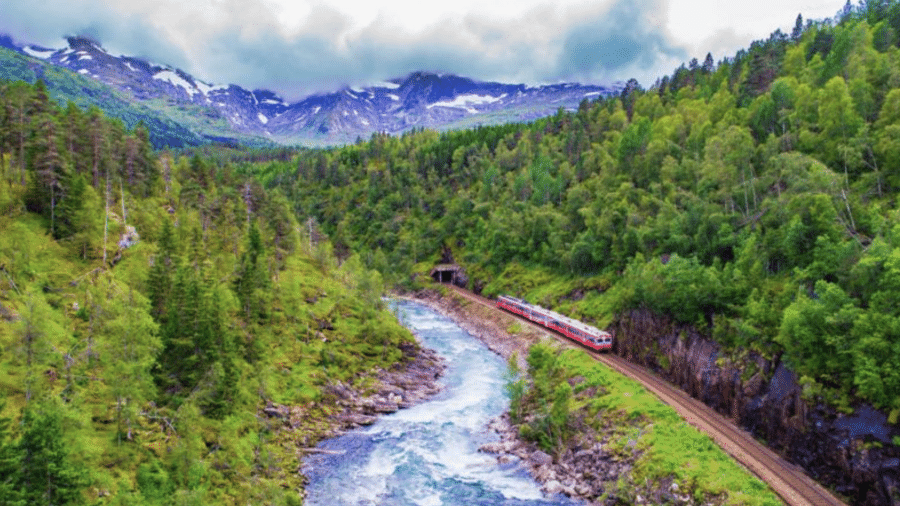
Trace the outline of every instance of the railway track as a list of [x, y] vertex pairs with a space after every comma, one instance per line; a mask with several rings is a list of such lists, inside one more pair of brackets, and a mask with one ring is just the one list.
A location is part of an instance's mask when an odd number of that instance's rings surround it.
[[[845, 504], [813, 480], [799, 467], [786, 461], [773, 451], [757, 441], [748, 433], [701, 402], [655, 374], [616, 355], [597, 353], [578, 346], [597, 360], [616, 371], [639, 382], [662, 401], [672, 407], [687, 422], [706, 434], [727, 453], [770, 486], [785, 503], [794, 506], [844, 505]], [[500, 312], [492, 301], [457, 287], [451, 287], [461, 296], [473, 301], [490, 307]], [[517, 319], [540, 329], [566, 343], [576, 347], [571, 341], [523, 318]], [[501, 312], [512, 317], [517, 317], [509, 313]]]

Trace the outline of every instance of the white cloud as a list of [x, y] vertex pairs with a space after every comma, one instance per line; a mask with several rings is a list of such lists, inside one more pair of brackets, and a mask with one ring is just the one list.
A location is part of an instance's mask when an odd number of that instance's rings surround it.
[[702, 59], [708, 51], [718, 60], [779, 28], [789, 32], [798, 13], [811, 20], [831, 16], [843, 6], [844, 0], [760, 0], [750, 3], [715, 0], [494, 0], [466, 0], [438, 3], [409, 0], [378, 1], [344, 0], [315, 1], [305, 0], [97, 0], [0, 0], [0, 30], [24, 41], [58, 48], [64, 35], [85, 34], [100, 40], [110, 53], [142, 56], [184, 69], [202, 80], [273, 89], [290, 99], [315, 91], [332, 90], [341, 85], [367, 84], [421, 70], [452, 72], [480, 79], [533, 83], [573, 79], [600, 82], [638, 77], [645, 86], [693, 56]]

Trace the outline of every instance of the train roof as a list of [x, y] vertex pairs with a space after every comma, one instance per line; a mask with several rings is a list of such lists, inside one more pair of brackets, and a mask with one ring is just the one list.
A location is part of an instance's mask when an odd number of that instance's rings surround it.
[[591, 334], [598, 335], [608, 335], [609, 333], [601, 330], [577, 320], [573, 319], [537, 305], [531, 304], [525, 301], [511, 296], [502, 295], [497, 298], [504, 298], [515, 302], [520, 305], [524, 306], [537, 311], [549, 317], [562, 322], [570, 326]]

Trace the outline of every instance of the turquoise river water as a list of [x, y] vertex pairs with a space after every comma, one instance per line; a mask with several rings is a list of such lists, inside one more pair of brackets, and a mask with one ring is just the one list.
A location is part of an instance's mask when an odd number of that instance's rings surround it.
[[330, 453], [317, 454], [306, 461], [303, 471], [309, 479], [306, 504], [325, 506], [343, 505], [440, 506], [460, 505], [535, 506], [539, 505], [576, 504], [563, 496], [546, 496], [518, 463], [499, 464], [493, 455], [478, 452], [479, 445], [498, 440], [498, 436], [487, 429], [488, 422], [508, 409], [508, 399], [504, 390], [505, 361], [458, 327], [449, 319], [420, 304], [406, 301], [391, 302], [400, 321], [417, 335], [424, 346], [435, 350], [445, 358], [447, 369], [442, 379], [444, 391], [424, 403], [381, 418], [373, 425], [324, 442], [318, 447]]

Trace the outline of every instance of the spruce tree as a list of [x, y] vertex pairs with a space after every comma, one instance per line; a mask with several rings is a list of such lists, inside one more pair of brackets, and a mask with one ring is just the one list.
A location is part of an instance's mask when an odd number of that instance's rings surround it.
[[802, 36], [804, 27], [803, 24], [803, 19], [802, 14], [798, 14], [796, 20], [795, 25], [792, 31], [791, 36], [792, 41], [798, 42]]
[[267, 312], [266, 302], [263, 291], [268, 285], [267, 271], [264, 261], [264, 250], [260, 233], [255, 221], [251, 220], [247, 236], [247, 248], [242, 256], [234, 282], [234, 290], [240, 302], [244, 314], [249, 322], [265, 319]]
[[67, 177], [67, 162], [60, 144], [60, 128], [46, 97], [46, 90], [36, 85], [35, 99], [32, 100], [32, 115], [30, 139], [27, 150], [28, 166], [33, 173], [31, 183], [26, 201], [26, 205], [30, 211], [40, 213], [49, 218], [51, 234], [59, 238], [56, 229], [56, 209], [59, 202], [64, 196], [66, 189], [64, 183]]
[[[11, 419], [0, 416], [0, 506], [20, 506], [25, 504], [18, 488], [18, 481], [21, 464], [17, 447], [13, 444], [10, 430]], [[0, 414], [5, 410], [6, 404], [5, 399], [0, 398]]]
[[26, 505], [45, 505], [82, 504], [81, 488], [86, 485], [86, 478], [82, 470], [72, 463], [62, 428], [62, 415], [60, 406], [49, 403], [41, 406], [32, 404], [25, 409], [23, 417], [23, 433], [16, 450], [21, 454], [21, 462], [18, 484]]
[[178, 264], [178, 257], [174, 232], [171, 222], [165, 218], [158, 244], [158, 252], [150, 269], [148, 279], [148, 287], [151, 304], [151, 314], [157, 322], [163, 326], [166, 322], [166, 305], [172, 291], [174, 282], [173, 274]]
[[31, 86], [18, 80], [9, 86], [6, 97], [6, 114], [8, 118], [9, 126], [10, 147], [19, 168], [20, 184], [26, 185], [26, 149], [29, 131], [29, 115], [28, 106], [31, 100], [32, 90]]
[[89, 166], [91, 174], [91, 183], [94, 188], [99, 189], [104, 174], [107, 169], [109, 157], [109, 140], [107, 136], [107, 126], [105, 122], [101, 111], [95, 106], [88, 110], [87, 119], [87, 126], [86, 139], [88, 152], [87, 157], [89, 161]]
[[87, 182], [81, 174], [75, 174], [68, 177], [67, 191], [65, 196], [57, 205], [55, 236], [59, 239], [67, 238], [72, 236], [78, 232], [79, 228], [78, 222], [84, 202], [84, 198], [87, 187]]

